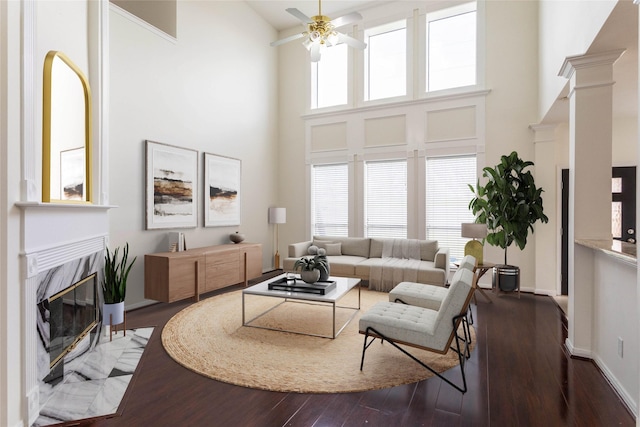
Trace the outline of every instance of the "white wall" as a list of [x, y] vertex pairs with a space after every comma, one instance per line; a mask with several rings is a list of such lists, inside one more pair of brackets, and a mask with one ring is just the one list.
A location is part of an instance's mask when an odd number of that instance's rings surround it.
[[[538, 47], [537, 2], [487, 1], [485, 5], [486, 9], [486, 87], [492, 91], [487, 97], [486, 143], [485, 148], [486, 166], [495, 166], [500, 160], [500, 156], [509, 154], [515, 150], [523, 160], [535, 161], [535, 152], [532, 134], [528, 125], [535, 123], [537, 118], [538, 82], [537, 55]], [[535, 287], [535, 239], [530, 235], [524, 252], [514, 245], [508, 248], [508, 263], [519, 266], [521, 271], [521, 288], [531, 290]], [[484, 259], [491, 262], [503, 263], [504, 251], [497, 247], [485, 246]], [[549, 226], [549, 224], [536, 223], [536, 229]], [[551, 193], [551, 189], [545, 188], [545, 197]]]
[[20, 199], [21, 123], [21, 69], [20, 30], [21, 6], [19, 2], [0, 2], [0, 426], [18, 426], [23, 420], [22, 356], [23, 352], [22, 343], [23, 328], [18, 326], [22, 324], [21, 309], [20, 262], [19, 258], [20, 244], [20, 214], [12, 205]]
[[[229, 242], [228, 235], [238, 230], [246, 234], [247, 241], [263, 244], [263, 271], [271, 267], [272, 231], [267, 222], [267, 209], [277, 198], [278, 147], [277, 142], [277, 51], [269, 46], [268, 41], [276, 38], [276, 32], [244, 2], [180, 1], [178, 5], [177, 40], [163, 36], [112, 6], [110, 17], [110, 134], [109, 148], [110, 204], [120, 206], [110, 212], [110, 247], [117, 247], [129, 242], [132, 256], [139, 256], [131, 272], [126, 304], [130, 308], [144, 303], [144, 254], [168, 250], [167, 230], [145, 230], [145, 139], [199, 151], [200, 200], [198, 228], [183, 229], [188, 247], [198, 247]], [[240, 226], [204, 228], [202, 206], [203, 152], [238, 158], [242, 161], [242, 209]]]
[[[593, 358], [623, 398], [637, 415], [639, 393], [638, 387], [639, 367], [638, 353], [639, 349], [637, 329], [638, 325], [637, 288], [637, 269], [635, 263], [628, 263], [596, 251], [593, 264], [594, 302], [592, 315], [593, 321]], [[623, 343], [622, 356], [618, 352], [618, 339], [622, 339]]]
[[598, 0], [590, 1], [570, 0], [566, 1], [548, 0], [539, 1], [540, 57], [537, 65], [540, 73], [540, 101], [538, 107], [539, 119], [544, 116], [567, 83], [566, 79], [557, 75], [566, 56], [585, 54], [616, 4], [617, 0]]

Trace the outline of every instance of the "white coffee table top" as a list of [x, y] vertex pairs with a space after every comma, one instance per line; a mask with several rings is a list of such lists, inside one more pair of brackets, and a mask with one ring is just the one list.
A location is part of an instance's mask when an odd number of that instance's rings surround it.
[[287, 274], [282, 274], [249, 287], [243, 290], [243, 294], [297, 299], [324, 302], [336, 302], [350, 290], [359, 284], [361, 280], [356, 278], [348, 278], [331, 276], [328, 280], [336, 281], [336, 288], [328, 293], [323, 295], [309, 293], [274, 290], [268, 290], [269, 283], [284, 278]]

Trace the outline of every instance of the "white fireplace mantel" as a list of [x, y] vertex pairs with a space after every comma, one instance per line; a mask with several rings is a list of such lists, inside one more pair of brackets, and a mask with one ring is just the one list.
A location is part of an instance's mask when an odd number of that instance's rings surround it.
[[38, 343], [36, 330], [37, 308], [36, 296], [39, 282], [39, 274], [72, 261], [100, 253], [108, 246], [109, 220], [108, 211], [116, 206], [102, 205], [28, 202], [19, 202], [14, 205], [21, 210], [22, 222], [23, 226], [21, 236], [23, 284], [24, 290], [23, 307], [25, 330], [35, 331], [32, 337], [25, 337], [25, 353], [24, 357], [25, 369], [24, 381], [25, 385], [29, 420], [33, 422], [38, 415], [41, 402], [39, 400]]

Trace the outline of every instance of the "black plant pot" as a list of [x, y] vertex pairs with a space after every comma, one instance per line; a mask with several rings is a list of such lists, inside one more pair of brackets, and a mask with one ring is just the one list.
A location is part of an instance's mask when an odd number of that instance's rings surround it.
[[509, 292], [519, 290], [520, 288], [520, 272], [519, 267], [508, 265], [498, 265], [493, 268], [492, 288], [502, 291]]

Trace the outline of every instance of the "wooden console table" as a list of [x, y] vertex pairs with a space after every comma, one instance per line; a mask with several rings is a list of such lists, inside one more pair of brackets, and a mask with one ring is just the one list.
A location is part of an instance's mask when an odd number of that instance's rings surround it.
[[197, 248], [179, 252], [165, 252], [145, 255], [144, 278], [144, 298], [165, 302], [172, 302], [192, 297], [198, 302], [200, 294], [243, 282], [247, 286], [248, 280], [262, 276], [262, 245], [253, 243], [240, 243], [238, 244], [228, 244]]

